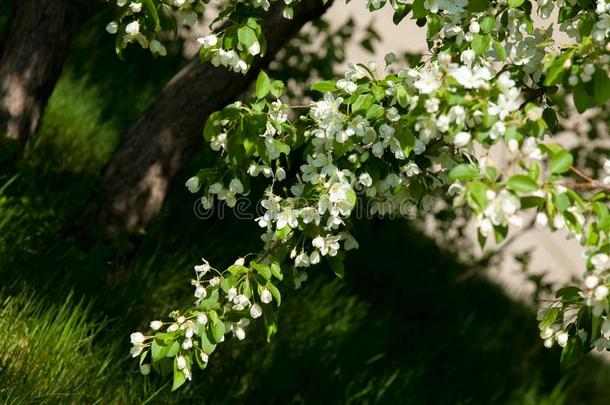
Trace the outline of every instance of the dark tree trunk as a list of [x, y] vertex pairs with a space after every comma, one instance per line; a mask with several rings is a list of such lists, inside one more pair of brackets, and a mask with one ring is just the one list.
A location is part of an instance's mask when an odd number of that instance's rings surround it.
[[71, 28], [76, 18], [76, 8], [70, 0], [16, 0], [11, 25], [0, 64], [0, 129], [4, 127], [8, 137], [25, 143], [30, 142], [38, 128], [45, 106], [59, 76], [68, 52]]
[[259, 68], [266, 66], [291, 37], [298, 32], [305, 23], [322, 15], [331, 2], [324, 5], [321, 0], [303, 0], [295, 10], [293, 21], [282, 18], [282, 8], [276, 5], [263, 20], [263, 28], [267, 41], [267, 53], [264, 58], [256, 60], [247, 76], [232, 73], [221, 67], [217, 67], [194, 60], [179, 72], [166, 86], [157, 100], [140, 118], [126, 135], [103, 171], [99, 198], [93, 203], [88, 212], [98, 213], [102, 224], [110, 234], [143, 229], [159, 211], [164, 201], [171, 181], [181, 167], [187, 156], [203, 144], [202, 130], [206, 117], [238, 98], [253, 80]]

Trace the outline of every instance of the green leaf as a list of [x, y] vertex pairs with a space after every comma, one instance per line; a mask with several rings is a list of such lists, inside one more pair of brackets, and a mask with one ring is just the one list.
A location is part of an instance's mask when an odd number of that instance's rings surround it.
[[367, 119], [372, 120], [380, 118], [384, 116], [385, 112], [385, 110], [381, 105], [377, 104], [373, 104], [367, 111], [366, 116]]
[[215, 345], [210, 338], [212, 338], [211, 334], [211, 330], [210, 332], [207, 328], [204, 331], [204, 333], [200, 335], [201, 339], [201, 347], [204, 352], [209, 355], [209, 354], [213, 353], [216, 347], [216, 343]]
[[168, 351], [169, 347], [168, 345], [164, 345], [159, 343], [156, 339], [153, 339], [151, 346], [151, 353], [152, 361], [155, 362], [159, 361], [161, 358], [165, 357]]
[[571, 202], [569, 197], [568, 197], [566, 193], [558, 193], [554, 195], [554, 202], [556, 207], [559, 212], [564, 212], [571, 206]]
[[252, 261], [250, 264], [261, 276], [267, 280], [271, 278], [272, 274], [271, 270], [269, 266], [264, 264], [260, 264], [256, 262]]
[[210, 320], [212, 336], [216, 343], [220, 343], [224, 337], [225, 331], [225, 327], [223, 322], [219, 318], [215, 311], [210, 311]]
[[555, 174], [561, 174], [567, 172], [573, 165], [573, 156], [567, 150], [563, 150], [555, 154], [551, 157], [549, 166], [552, 173]]
[[484, 249], [486, 243], [487, 237], [482, 234], [480, 230], [477, 230], [477, 238], [479, 245], [481, 249]]
[[568, 339], [568, 341], [566, 345], [562, 351], [560, 363], [563, 370], [567, 369], [573, 366], [580, 360], [584, 353], [581, 340], [577, 337], [573, 336]]
[[497, 55], [499, 60], [503, 61], [506, 60], [507, 56], [506, 50], [503, 44], [500, 42], [494, 40], [493, 43], [493, 47]]
[[356, 204], [357, 198], [355, 191], [353, 189], [349, 189], [346, 193], [346, 200], [348, 201], [349, 207], [353, 209], [354, 208]]
[[539, 179], [541, 171], [541, 167], [539, 163], [536, 161], [532, 161], [532, 162], [528, 171], [528, 176], [533, 179], [537, 181]]
[[567, 189], [565, 194], [569, 197], [573, 204], [575, 204], [580, 208], [584, 210], [586, 210], [586, 204], [582, 197], [572, 189]]
[[283, 278], [283, 276], [280, 265], [276, 262], [272, 262], [270, 266], [270, 268], [272, 275], [281, 281]]
[[218, 120], [220, 116], [220, 111], [219, 113], [218, 111], [211, 114], [206, 121], [204, 128], [204, 139], [208, 142], [210, 142], [213, 137], [219, 135], [220, 131], [214, 124], [214, 122]]
[[284, 84], [281, 80], [276, 80], [271, 83], [271, 93], [274, 97], [278, 98], [283, 94], [284, 88]]
[[406, 108], [409, 103], [409, 97], [406, 89], [404, 86], [400, 85], [397, 90], [396, 96], [398, 102], [401, 107]]
[[425, 17], [428, 14], [428, 10], [424, 7], [424, 0], [415, 0], [412, 5], [412, 15], [414, 19], [417, 19]]
[[182, 371], [177, 368], [177, 360], [174, 361], [173, 380], [172, 391], [174, 391], [184, 384], [186, 382], [186, 378]]
[[335, 256], [336, 257], [328, 257], [327, 259], [332, 271], [334, 272], [336, 276], [342, 279], [343, 279], [345, 274], [345, 270], [343, 260]]
[[385, 90], [380, 86], [376, 84], [373, 84], [371, 90], [375, 98], [378, 102], [384, 99], [385, 97]]
[[555, 60], [551, 65], [548, 70], [544, 83], [545, 86], [549, 86], [557, 84], [562, 81], [564, 76], [567, 71], [564, 66], [566, 61], [572, 56], [572, 52], [566, 52]]
[[232, 274], [239, 274], [247, 272], [248, 269], [245, 266], [237, 264], [233, 264], [227, 268], [227, 271]]
[[472, 13], [484, 12], [484, 11], [488, 10], [490, 4], [490, 0], [470, 0], [468, 3], [468, 11]]
[[155, 29], [158, 30], [160, 29], [160, 22], [158, 13], [156, 8], [152, 0], [142, 0], [148, 12], [148, 14], [153, 20], [155, 24]]
[[279, 290], [273, 283], [269, 282], [268, 282], [266, 286], [266, 288], [270, 291], [276, 302], [278, 307], [280, 306], [281, 302], [281, 294]]
[[399, 142], [402, 150], [405, 156], [408, 157], [415, 145], [415, 137], [411, 130], [405, 126], [401, 126], [396, 130], [395, 136]]
[[285, 240], [288, 236], [292, 230], [289, 226], [287, 226], [280, 229], [276, 229], [275, 233], [275, 237], [279, 239], [280, 240]]
[[214, 289], [208, 296], [208, 297], [201, 301], [199, 305], [198, 304], [198, 308], [202, 310], [207, 311], [211, 309], [217, 309], [221, 306], [218, 302], [219, 297], [219, 293], [218, 289]]
[[602, 318], [598, 316], [592, 316], [591, 323], [592, 324], [591, 331], [591, 336], [599, 336], [601, 330]]
[[173, 366], [174, 362], [172, 359], [165, 357], [167, 358], [163, 358], [156, 363], [152, 363], [153, 367], [163, 376], [166, 376], [173, 372]]
[[481, 55], [488, 50], [490, 45], [491, 39], [490, 35], [475, 34], [472, 41], [471, 46], [476, 55]]
[[553, 307], [545, 311], [541, 322], [539, 326], [540, 330], [543, 330], [549, 327], [555, 323], [559, 314], [559, 308], [555, 307]]
[[558, 121], [556, 111], [551, 108], [546, 108], [543, 113], [543, 118], [549, 129], [554, 132], [557, 131], [558, 127]]
[[470, 164], [459, 164], [450, 171], [449, 176], [451, 180], [468, 180], [472, 179], [480, 175], [478, 168]]
[[260, 99], [264, 98], [271, 90], [271, 80], [265, 72], [261, 70], [257, 78], [256, 83], [255, 93], [257, 98]]
[[481, 33], [482, 31], [485, 35], [486, 34], [490, 33], [493, 29], [495, 25], [495, 20], [492, 16], [488, 15], [487, 16], [481, 19], [479, 23], [480, 25]]
[[500, 174], [497, 169], [496, 169], [492, 167], [488, 166], [484, 168], [484, 172], [487, 177], [493, 182], [495, 182], [499, 176]]
[[180, 350], [180, 346], [178, 342], [179, 341], [174, 341], [169, 347], [165, 355], [167, 357], [174, 357], [178, 354]]
[[469, 186], [468, 190], [469, 194], [472, 199], [480, 209], [480, 210], [484, 210], [486, 208], [488, 200], [487, 197], [487, 192], [488, 188], [485, 184], [480, 181], [473, 181]]
[[267, 342], [270, 342], [272, 338], [278, 331], [277, 322], [275, 311], [272, 307], [265, 309], [263, 316], [265, 325]]
[[325, 92], [332, 92], [337, 90], [336, 83], [333, 81], [328, 80], [330, 81], [321, 81], [312, 85], [310, 90], [312, 90], [324, 93]]
[[578, 112], [581, 113], [594, 106], [596, 101], [594, 93], [585, 83], [579, 82], [573, 89], [573, 95], [574, 103]]
[[601, 69], [596, 69], [594, 76], [595, 99], [598, 104], [603, 104], [610, 100], [610, 79], [605, 71]]
[[610, 213], [606, 204], [597, 201], [592, 203], [592, 207], [597, 217], [596, 223], [599, 230], [604, 231], [610, 231]]
[[508, 227], [506, 226], [494, 226], [494, 235], [496, 243], [499, 244], [503, 242], [506, 238], [508, 233]]
[[521, 203], [521, 208], [525, 210], [530, 208], [537, 207], [541, 206], [545, 201], [545, 199], [541, 197], [531, 196], [525, 196], [520, 199]]
[[522, 5], [525, 1], [526, 0], [509, 0], [508, 3], [510, 8], [517, 8]]
[[556, 292], [556, 298], [561, 298], [565, 301], [572, 301], [581, 299], [580, 292], [581, 292], [580, 288], [579, 288], [575, 286], [567, 286], [560, 289]]
[[375, 100], [373, 96], [369, 94], [360, 94], [352, 106], [352, 112], [355, 114], [359, 112], [364, 112], [368, 110], [371, 106]]
[[514, 191], [520, 192], [527, 193], [535, 191], [539, 189], [539, 187], [535, 180], [525, 175], [513, 175], [508, 179], [507, 184], [507, 188], [508, 188]]
[[393, 24], [398, 25], [411, 10], [411, 5], [406, 5], [401, 3], [397, 3], [395, 9], [395, 11], [393, 15]]
[[254, 43], [258, 42], [257, 34], [252, 28], [247, 25], [244, 25], [237, 30], [237, 35], [239, 43], [242, 45], [243, 49], [248, 50]]

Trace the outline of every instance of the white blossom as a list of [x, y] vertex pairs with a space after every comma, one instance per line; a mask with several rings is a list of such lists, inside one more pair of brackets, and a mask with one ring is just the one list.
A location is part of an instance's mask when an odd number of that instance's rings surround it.
[[142, 344], [145, 340], [145, 338], [143, 334], [139, 332], [135, 332], [130, 335], [131, 343], [135, 345]]
[[439, 72], [434, 69], [432, 70], [423, 70], [419, 72], [419, 76], [418, 80], [414, 82], [414, 86], [423, 94], [429, 94], [437, 90], [441, 86], [441, 82], [439, 79]]
[[262, 302], [266, 304], [270, 303], [272, 300], [272, 295], [270, 291], [268, 289], [264, 288], [260, 293], [260, 297], [261, 301]]
[[596, 270], [605, 270], [608, 266], [608, 262], [610, 261], [610, 257], [606, 254], [602, 253], [598, 253], [591, 257], [590, 261]]
[[210, 35], [203, 37], [198, 38], [197, 41], [200, 44], [205, 48], [210, 48], [214, 46], [218, 43], [218, 38], [215, 34], [210, 34]]
[[259, 318], [262, 314], [262, 309], [260, 305], [255, 303], [250, 308], [250, 316], [254, 319]]
[[125, 27], [125, 31], [128, 35], [132, 36], [136, 36], [140, 31], [140, 26], [138, 21], [132, 21]]
[[187, 188], [191, 193], [195, 193], [199, 190], [200, 186], [199, 178], [195, 176], [190, 178], [186, 181], [185, 185]]
[[157, 331], [155, 330], [159, 330], [163, 325], [163, 323], [162, 321], [154, 320], [156, 321], [151, 321], [150, 326], [151, 329]]
[[585, 285], [588, 289], [592, 289], [596, 287], [599, 283], [599, 279], [597, 276], [593, 275], [590, 275], [585, 278]]
[[118, 23], [114, 21], [109, 23], [108, 23], [106, 27], [106, 31], [111, 34], [116, 34], [118, 30]]
[[186, 359], [182, 356], [178, 356], [176, 359], [176, 367], [180, 370], [184, 369], [187, 365]]
[[140, 373], [145, 376], [149, 374], [150, 374], [151, 369], [150, 364], [142, 364], [140, 367]]
[[462, 147], [467, 145], [470, 141], [471, 140], [471, 136], [469, 133], [465, 132], [460, 132], [455, 135], [453, 143], [458, 147]]

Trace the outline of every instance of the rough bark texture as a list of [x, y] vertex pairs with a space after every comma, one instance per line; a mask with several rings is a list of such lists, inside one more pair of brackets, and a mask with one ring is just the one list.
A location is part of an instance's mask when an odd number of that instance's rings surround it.
[[25, 143], [31, 140], [37, 129], [45, 107], [61, 71], [64, 62], [67, 57], [72, 26], [76, 18], [76, 6], [69, 0], [17, 0], [15, 4], [10, 30], [0, 64], [0, 128], [5, 127], [7, 136]]
[[267, 53], [265, 57], [254, 62], [249, 74], [245, 76], [229, 72], [224, 67], [213, 67], [210, 63], [202, 64], [196, 59], [182, 69], [166, 86], [157, 100], [140, 118], [124, 138], [102, 173], [101, 194], [91, 210], [100, 212], [100, 219], [107, 232], [114, 234], [143, 229], [159, 211], [164, 201], [170, 183], [191, 151], [196, 150], [203, 143], [202, 130], [206, 117], [233, 101], [246, 89], [255, 76], [258, 69], [265, 66], [293, 35], [297, 33], [305, 23], [320, 16], [329, 7], [330, 1], [325, 5], [319, 0], [303, 0], [295, 10], [293, 21], [282, 18], [282, 7], [274, 7], [264, 19], [263, 28], [267, 41]]

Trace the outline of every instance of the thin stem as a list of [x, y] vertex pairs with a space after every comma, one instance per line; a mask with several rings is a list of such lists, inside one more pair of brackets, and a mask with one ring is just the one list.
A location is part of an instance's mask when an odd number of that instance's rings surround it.
[[313, 104], [309, 104], [311, 105], [293, 105], [285, 106], [286, 109], [305, 109], [313, 107]]
[[573, 184], [574, 187], [590, 189], [594, 189], [599, 188], [610, 192], [610, 187], [590, 177], [578, 169], [573, 167], [569, 171], [577, 176], [586, 181], [586, 183], [577, 183]]

